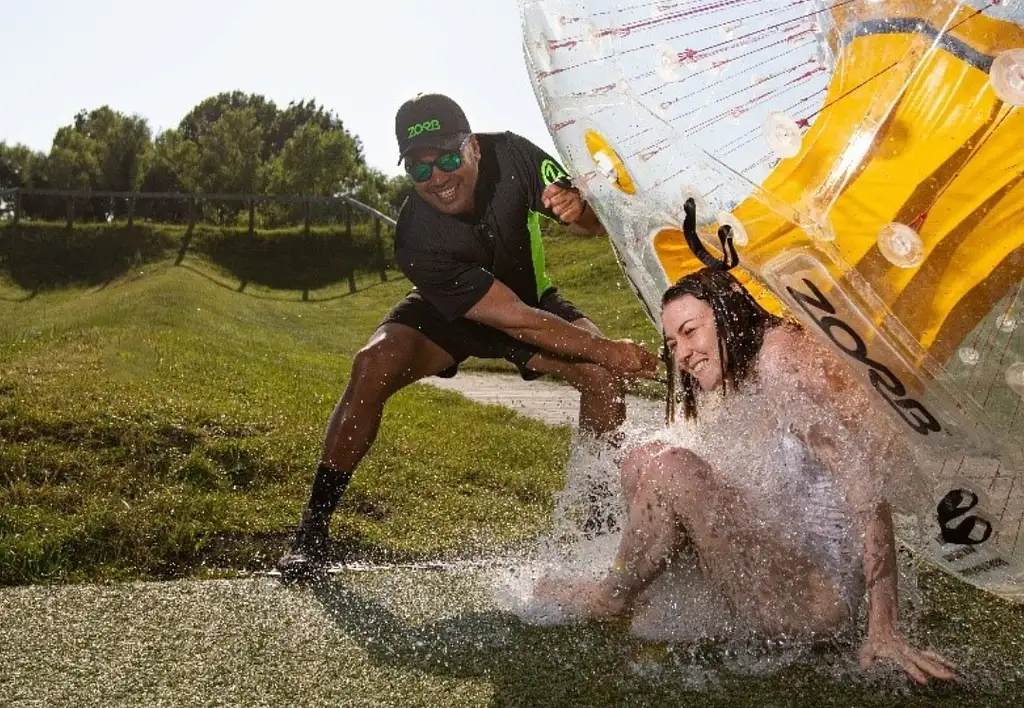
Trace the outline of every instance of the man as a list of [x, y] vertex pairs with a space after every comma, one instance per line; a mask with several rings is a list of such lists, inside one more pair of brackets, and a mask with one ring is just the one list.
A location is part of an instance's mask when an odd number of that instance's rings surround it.
[[568, 381], [581, 392], [580, 426], [598, 436], [616, 429], [625, 418], [623, 378], [654, 375], [659, 359], [632, 342], [607, 340], [584, 314], [557, 293], [545, 271], [538, 216], [558, 219], [580, 234], [601, 235], [603, 228], [578, 191], [565, 185], [565, 172], [556, 161], [525, 139], [513, 134], [473, 134], [463, 110], [447, 96], [423, 93], [402, 105], [395, 118], [400, 157], [416, 188], [401, 210], [395, 234], [395, 259], [416, 288], [389, 313], [354, 360], [349, 384], [329, 423], [320, 464], [292, 548], [277, 564], [284, 577], [302, 577], [322, 567], [328, 539], [328, 522], [355, 468], [374, 441], [387, 399], [403, 387], [430, 375], [454, 376], [460, 363], [470, 356], [507, 359], [516, 365], [526, 380], [548, 373]]

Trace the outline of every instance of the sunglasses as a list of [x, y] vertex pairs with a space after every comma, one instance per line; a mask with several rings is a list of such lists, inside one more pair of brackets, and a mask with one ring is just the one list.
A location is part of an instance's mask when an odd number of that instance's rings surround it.
[[463, 163], [462, 153], [468, 143], [471, 136], [467, 135], [457, 150], [443, 152], [432, 162], [426, 162], [420, 161], [406, 165], [406, 171], [414, 182], [421, 183], [427, 182], [431, 177], [435, 166], [443, 172], [452, 173], [459, 169]]

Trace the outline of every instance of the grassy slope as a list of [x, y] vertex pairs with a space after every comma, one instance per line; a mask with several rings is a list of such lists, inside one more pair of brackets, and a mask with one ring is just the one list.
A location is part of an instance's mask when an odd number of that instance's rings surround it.
[[[280, 549], [306, 495], [326, 420], [347, 379], [351, 358], [384, 313], [409, 287], [404, 279], [369, 286], [351, 296], [343, 286], [313, 293], [314, 302], [300, 303], [300, 293], [252, 289], [238, 294], [236, 280], [192, 257], [177, 269], [167, 261], [148, 264], [105, 287], [44, 292], [30, 298], [10, 287], [0, 293], [0, 465], [0, 554], [7, 559], [0, 571], [0, 583], [99, 577], [170, 577], [191, 573], [201, 564], [259, 566]], [[462, 552], [535, 532], [559, 483], [568, 433], [526, 421], [498, 407], [479, 407], [451, 394], [414, 386], [391, 401], [378, 443], [362, 466], [336, 520], [335, 533], [360, 552], [387, 551], [408, 554]], [[622, 336], [644, 327], [628, 289], [601, 291], [588, 284], [608, 277], [587, 278], [587, 266], [563, 266], [552, 271], [609, 332]], [[603, 241], [553, 240], [551, 264], [594, 263], [598, 272], [616, 268]]]

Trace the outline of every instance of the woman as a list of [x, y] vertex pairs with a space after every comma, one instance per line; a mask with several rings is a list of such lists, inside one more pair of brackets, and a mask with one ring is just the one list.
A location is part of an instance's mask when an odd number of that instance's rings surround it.
[[585, 616], [606, 617], [628, 614], [639, 596], [679, 553], [695, 552], [703, 581], [725, 600], [735, 622], [750, 632], [808, 636], [839, 633], [852, 628], [864, 589], [868, 596], [868, 628], [860, 656], [864, 669], [876, 661], [896, 662], [917, 682], [954, 679], [953, 665], [938, 654], [913, 648], [897, 631], [898, 605], [895, 548], [890, 508], [882, 493], [885, 468], [900, 454], [899, 438], [843, 364], [798, 325], [769, 314], [728, 272], [705, 269], [682, 278], [663, 295], [661, 318], [667, 344], [679, 372], [684, 415], [689, 423], [699, 423], [700, 435], [684, 446], [663, 440], [638, 447], [623, 460], [622, 478], [627, 518], [613, 568], [597, 582], [542, 581], [535, 592]]

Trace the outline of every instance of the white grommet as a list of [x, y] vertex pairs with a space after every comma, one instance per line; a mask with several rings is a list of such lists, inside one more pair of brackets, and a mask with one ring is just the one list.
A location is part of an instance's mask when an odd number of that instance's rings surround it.
[[673, 82], [678, 81], [682, 64], [678, 51], [670, 45], [666, 44], [659, 47], [660, 55], [660, 61], [657, 70], [658, 75], [666, 82]]
[[733, 242], [738, 247], [743, 247], [749, 244], [749, 240], [747, 232], [742, 222], [734, 216], [731, 212], [722, 211], [716, 216], [720, 226], [728, 226], [732, 229]]
[[1004, 102], [1016, 106], [1024, 106], [1024, 49], [1011, 49], [1002, 53], [994, 60], [990, 70], [990, 81], [996, 95]]
[[958, 354], [960, 361], [967, 366], [973, 366], [977, 365], [981, 358], [980, 353], [975, 349], [971, 347], [964, 347], [959, 349]]
[[892, 264], [902, 268], [910, 268], [918, 266], [922, 262], [924, 254], [923, 244], [918, 234], [907, 225], [896, 223], [889, 223], [880, 230], [877, 239], [878, 248], [884, 257]]
[[1024, 396], [1024, 361], [1018, 361], [1008, 367], [1005, 376], [1007, 385], [1019, 395]]
[[795, 120], [787, 114], [779, 112], [771, 112], [764, 127], [764, 136], [775, 155], [782, 159], [791, 158], [799, 154], [802, 142], [801, 130]]
[[[692, 198], [694, 200], [696, 209], [696, 221], [698, 225], [703, 225], [711, 223], [711, 209], [703, 195], [697, 188], [690, 184], [682, 184], [680, 187], [680, 205], [685, 204], [687, 200]], [[685, 215], [685, 211], [680, 206], [679, 213], [679, 218], [681, 222]]]
[[1013, 333], [1019, 324], [1016, 319], [1012, 314], [1006, 313], [999, 316], [996, 320], [996, 327], [1003, 333]]

